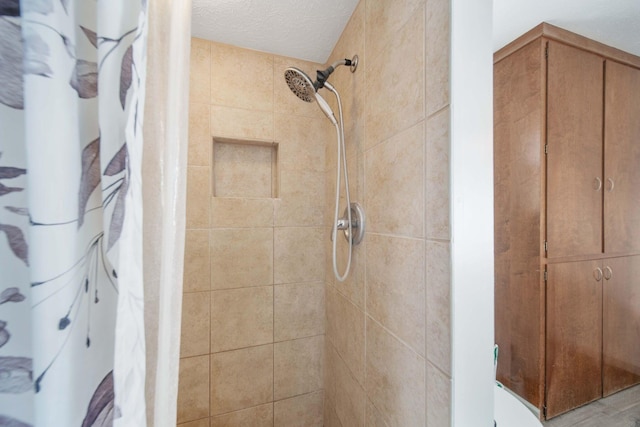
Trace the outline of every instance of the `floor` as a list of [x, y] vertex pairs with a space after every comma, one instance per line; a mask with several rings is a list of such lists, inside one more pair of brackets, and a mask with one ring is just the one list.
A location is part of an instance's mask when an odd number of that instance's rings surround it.
[[546, 427], [640, 427], [640, 386], [636, 386], [559, 416], [542, 424]]

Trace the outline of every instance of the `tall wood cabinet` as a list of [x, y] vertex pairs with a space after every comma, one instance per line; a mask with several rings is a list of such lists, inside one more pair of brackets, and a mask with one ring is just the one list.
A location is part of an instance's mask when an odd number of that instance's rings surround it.
[[495, 310], [496, 341], [500, 347], [498, 380], [540, 409], [541, 417], [550, 418], [640, 382], [640, 58], [547, 24], [542, 24], [494, 54]]

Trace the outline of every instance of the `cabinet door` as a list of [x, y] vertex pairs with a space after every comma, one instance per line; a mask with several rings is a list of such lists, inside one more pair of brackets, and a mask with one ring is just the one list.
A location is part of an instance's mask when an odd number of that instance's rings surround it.
[[602, 397], [602, 276], [601, 261], [583, 261], [548, 265], [547, 296], [546, 369], [546, 395], [547, 419]]
[[629, 257], [604, 260], [603, 305], [603, 395], [606, 396], [620, 390], [631, 386], [640, 382], [640, 256]]
[[614, 62], [608, 61], [606, 65], [605, 104], [605, 172], [604, 229], [605, 243], [604, 248], [606, 253], [619, 253], [640, 252], [640, 70]]
[[548, 46], [547, 109], [547, 226], [548, 258], [577, 255], [598, 254], [602, 253], [602, 173], [603, 73], [604, 63], [602, 58], [588, 52], [551, 41]]

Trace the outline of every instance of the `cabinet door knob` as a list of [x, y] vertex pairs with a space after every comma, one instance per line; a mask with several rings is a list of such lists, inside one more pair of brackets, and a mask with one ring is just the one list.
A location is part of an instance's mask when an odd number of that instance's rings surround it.
[[602, 181], [599, 177], [595, 177], [593, 183], [593, 189], [596, 191], [600, 191], [600, 190], [602, 187]]
[[603, 275], [606, 280], [610, 280], [612, 277], [612, 269], [608, 266], [607, 265], [604, 269]]
[[602, 280], [603, 276], [603, 272], [601, 268], [599, 268], [599, 267], [595, 269], [593, 275], [594, 273], [594, 277], [598, 282]]
[[611, 178], [607, 178], [607, 191], [609, 192], [613, 191], [615, 184], [613, 179]]

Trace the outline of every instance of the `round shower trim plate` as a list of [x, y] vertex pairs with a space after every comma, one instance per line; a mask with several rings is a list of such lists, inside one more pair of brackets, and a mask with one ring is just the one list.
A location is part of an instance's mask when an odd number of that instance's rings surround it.
[[[366, 223], [364, 210], [360, 204], [356, 202], [352, 202], [350, 206], [351, 210], [352, 225], [352, 244], [356, 245], [360, 243], [364, 237], [365, 231], [365, 227]], [[343, 230], [344, 234], [346, 240], [349, 241], [349, 229], [347, 228]], [[347, 208], [345, 208], [343, 215], [343, 219], [347, 219], [348, 215]]]
[[351, 60], [350, 71], [354, 74], [357, 68], [359, 59], [358, 55], [354, 55], [352, 59]]

